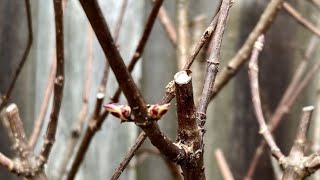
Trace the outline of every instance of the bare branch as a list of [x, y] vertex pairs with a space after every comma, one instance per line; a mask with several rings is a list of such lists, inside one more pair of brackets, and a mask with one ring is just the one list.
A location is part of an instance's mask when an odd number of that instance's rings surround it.
[[307, 133], [311, 118], [312, 113], [314, 109], [314, 107], [312, 106], [308, 106], [303, 108], [302, 116], [299, 125], [297, 132], [297, 135], [294, 144], [291, 149], [290, 153], [286, 160], [286, 164], [284, 166], [284, 171], [282, 179], [284, 180], [297, 179], [303, 179], [311, 174], [316, 171], [316, 170], [320, 168], [315, 166], [313, 159], [315, 154], [310, 155], [309, 157], [305, 157], [304, 154], [304, 149], [306, 145], [306, 139]]
[[309, 128], [310, 122], [314, 108], [313, 106], [307, 106], [302, 109], [302, 114], [301, 119], [299, 125], [294, 143], [294, 144], [291, 149], [289, 156], [289, 158], [296, 158], [300, 156], [301, 157], [303, 156], [305, 152], [304, 151], [306, 146], [307, 134]]
[[168, 36], [170, 41], [174, 47], [175, 45], [176, 47], [177, 38], [177, 34], [174, 26], [168, 15], [168, 14], [165, 8], [164, 7], [160, 7], [158, 15], [160, 22]]
[[5, 94], [1, 97], [0, 98], [0, 113], [4, 107], [7, 103], [11, 96], [12, 91], [18, 78], [21, 71], [27, 59], [28, 55], [30, 51], [33, 40], [32, 20], [31, 13], [30, 0], [25, 0], [26, 10], [27, 17], [28, 35], [27, 45], [20, 62], [19, 63], [12, 80]]
[[320, 9], [320, 1], [318, 0], [309, 0], [309, 2], [310, 2], [314, 5], [319, 9]]
[[227, 162], [224, 157], [223, 153], [221, 149], [216, 149], [215, 151], [215, 155], [218, 166], [220, 171], [222, 175], [224, 180], [234, 180], [234, 178], [227, 163]]
[[220, 59], [220, 50], [223, 36], [226, 24], [227, 17], [232, 3], [233, 2], [224, 0], [220, 8], [220, 12], [215, 33], [213, 36], [212, 48], [212, 52], [208, 60], [207, 61], [207, 66], [204, 85], [202, 95], [200, 100], [199, 105], [197, 108], [197, 117], [200, 128], [203, 128], [204, 125], [206, 120], [206, 113], [209, 102], [212, 95], [212, 91], [211, 91], [215, 82], [216, 76], [218, 72], [219, 63]]
[[56, 66], [56, 56], [54, 56], [50, 67], [49, 77], [47, 83], [46, 89], [41, 103], [39, 112], [36, 120], [35, 120], [33, 128], [32, 133], [29, 139], [29, 146], [33, 149], [36, 143], [40, 133], [45, 117], [48, 107], [49, 103], [53, 88], [55, 76]]
[[254, 46], [249, 64], [249, 72], [250, 85], [252, 96], [253, 105], [256, 116], [260, 127], [260, 132], [258, 133], [262, 134], [267, 143], [271, 150], [273, 156], [279, 161], [284, 157], [284, 156], [275, 142], [271, 134], [265, 121], [261, 107], [261, 103], [259, 90], [258, 73], [259, 68], [258, 67], [258, 56], [263, 47], [264, 43], [264, 35], [260, 35]]
[[119, 35], [120, 33], [121, 27], [124, 17], [128, 3], [128, 0], [122, 0], [122, 2], [120, 12], [117, 18], [115, 26], [113, 33], [114, 41], [117, 42], [118, 40]]
[[320, 37], [320, 29], [319, 29], [314, 25], [306, 19], [294, 8], [287, 2], [284, 2], [283, 5], [284, 9], [300, 24], [305, 27], [305, 28], [319, 37]]
[[10, 172], [14, 173], [18, 175], [24, 175], [24, 170], [20, 164], [16, 163], [12, 160], [6, 156], [1, 153], [0, 154], [0, 165], [5, 168]]
[[61, 104], [63, 94], [64, 78], [64, 56], [63, 33], [63, 8], [61, 0], [53, 0], [54, 6], [55, 20], [56, 40], [56, 44], [57, 64], [55, 80], [54, 85], [54, 89], [53, 104], [49, 123], [47, 129], [43, 146], [41, 152], [39, 156], [39, 163], [41, 168], [46, 163], [51, 151], [54, 141], [58, 123]]
[[[63, 156], [59, 169], [59, 179], [62, 179], [67, 170], [67, 167], [73, 154], [80, 136], [85, 120], [86, 117], [88, 113], [88, 102], [91, 84], [92, 75], [93, 57], [93, 32], [90, 25], [88, 23], [87, 48], [87, 57], [85, 67], [85, 80], [83, 86], [82, 105], [81, 109], [78, 114], [77, 119], [71, 132], [71, 135], [68, 141], [64, 156]], [[101, 102], [98, 108], [100, 111], [101, 107]]]
[[[318, 38], [314, 36], [310, 41], [305, 53], [304, 58], [298, 66], [291, 81], [279, 103], [275, 111], [269, 121], [270, 132], [273, 132], [278, 126], [282, 119], [283, 115], [287, 113], [293, 104], [304, 89], [310, 82], [320, 67], [319, 68], [320, 63], [316, 64], [311, 71], [309, 71], [307, 75], [302, 79], [304, 73], [307, 65], [307, 61], [311, 58], [312, 54], [314, 54], [316, 48], [319, 42]], [[255, 171], [255, 169], [267, 143], [262, 138], [259, 145], [256, 149], [254, 156], [250, 163], [249, 168], [246, 174], [246, 179], [251, 179]]]
[[178, 66], [178, 69], [182, 69], [184, 64], [186, 63], [188, 55], [189, 55], [189, 29], [188, 12], [189, 0], [178, 0], [176, 1], [177, 23], [177, 46], [176, 50], [177, 50], [176, 54], [176, 58]]
[[218, 76], [215, 84], [212, 90], [213, 92], [211, 99], [215, 98], [216, 96], [221, 90], [229, 81], [229, 80], [235, 76], [238, 71], [246, 61], [251, 51], [254, 44], [254, 43], [260, 34], [264, 34], [269, 28], [278, 12], [281, 8], [284, 1], [285, 0], [271, 0], [262, 14], [258, 22], [250, 34], [245, 42], [236, 54], [229, 62], [227, 66], [222, 71]]
[[[160, 9], [163, 2], [163, 0], [156, 0], [154, 3], [153, 9], [151, 11], [148, 17], [146, 24], [145, 24], [142, 36], [135, 51], [133, 56], [130, 61], [128, 65], [128, 71], [131, 73], [133, 70], [136, 64], [141, 57], [143, 53], [145, 47], [150, 35], [156, 19], [158, 13]], [[114, 95], [111, 99], [113, 102], [117, 102], [120, 96], [121, 92], [122, 91], [120, 87], [118, 87]], [[106, 112], [103, 113], [106, 114]]]
[[132, 158], [140, 147], [141, 147], [142, 144], [147, 137], [146, 133], [142, 132], [136, 140], [135, 144], [134, 145], [129, 151], [122, 161], [121, 162], [119, 166], [115, 171], [110, 178], [110, 180], [117, 180], [120, 176], [121, 174], [127, 166]]

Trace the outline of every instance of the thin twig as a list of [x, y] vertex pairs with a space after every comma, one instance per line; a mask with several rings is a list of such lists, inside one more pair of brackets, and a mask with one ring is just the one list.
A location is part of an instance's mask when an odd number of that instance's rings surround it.
[[54, 141], [58, 123], [61, 104], [63, 94], [64, 78], [65, 80], [64, 73], [64, 61], [63, 28], [63, 8], [61, 0], [53, 0], [54, 6], [55, 19], [56, 41], [56, 56], [57, 64], [55, 80], [54, 87], [54, 92], [52, 109], [47, 129], [43, 146], [39, 156], [39, 163], [41, 167], [46, 163], [50, 154]]
[[[147, 19], [147, 21], [144, 27], [143, 33], [140, 39], [136, 49], [128, 65], [128, 68], [127, 68], [130, 73], [132, 72], [136, 64], [141, 57], [143, 53], [145, 47], [150, 35], [156, 19], [158, 13], [160, 9], [163, 2], [163, 0], [156, 0], [154, 3], [154, 5]], [[120, 96], [121, 92], [122, 91], [120, 87], [118, 87], [114, 95], [111, 99], [113, 102], [117, 102]]]
[[284, 9], [300, 24], [305, 27], [305, 28], [319, 37], [320, 37], [320, 29], [318, 28], [306, 19], [293, 7], [287, 2], [284, 2], [283, 5]]
[[252, 51], [252, 53], [249, 64], [249, 71], [250, 87], [252, 95], [252, 99], [253, 103], [254, 111], [260, 127], [260, 132], [258, 133], [262, 134], [267, 143], [271, 150], [273, 156], [279, 161], [280, 161], [280, 159], [284, 157], [284, 156], [275, 142], [269, 129], [265, 121], [262, 110], [261, 105], [259, 85], [258, 78], [258, 58], [259, 54], [263, 47], [264, 43], [264, 35], [261, 35], [256, 42]]
[[169, 17], [167, 12], [165, 8], [164, 7], [160, 7], [158, 15], [160, 22], [164, 29], [166, 33], [167, 34], [170, 41], [174, 47], [176, 46], [177, 38], [177, 34], [174, 26], [170, 18]]
[[274, 175], [275, 180], [281, 180], [283, 175], [282, 169], [281, 168], [277, 160], [271, 156], [269, 156], [269, 157], [271, 164]]
[[129, 150], [127, 154], [121, 162], [119, 166], [114, 172], [110, 178], [110, 180], [117, 180], [120, 176], [121, 174], [127, 166], [132, 158], [140, 147], [141, 147], [142, 144], [147, 137], [146, 133], [142, 132], [136, 140], [136, 141], [133, 147]]
[[[205, 77], [205, 82], [204, 82], [202, 94], [197, 108], [197, 113], [196, 115], [198, 127], [200, 131], [201, 144], [198, 150], [200, 152], [199, 156], [200, 156], [198, 164], [203, 166], [203, 161], [204, 139], [204, 135], [205, 131], [204, 127], [206, 120], [207, 107], [210, 101], [210, 97], [213, 95], [211, 90], [215, 82], [215, 80], [218, 70], [220, 59], [220, 52], [222, 41], [223, 35], [225, 30], [227, 19], [231, 6], [233, 2], [230, 0], [223, 0], [220, 9], [220, 13], [217, 22], [217, 26], [215, 32], [213, 36], [213, 40], [212, 53], [207, 61], [207, 65]], [[201, 170], [203, 176], [199, 177], [205, 177], [204, 172], [204, 166]]]
[[291, 156], [291, 158], [296, 158], [297, 156], [295, 155], [299, 154], [302, 156], [304, 155], [305, 151], [306, 144], [307, 138], [307, 133], [309, 128], [310, 122], [314, 108], [313, 106], [307, 106], [302, 109], [302, 113], [299, 125], [294, 143], [292, 147], [290, 152], [289, 157]]
[[27, 59], [28, 55], [30, 51], [33, 40], [32, 18], [31, 13], [30, 0], [25, 0], [27, 19], [28, 32], [28, 36], [27, 45], [20, 62], [19, 63], [16, 70], [12, 80], [5, 94], [1, 97], [0, 98], [0, 113], [2, 110], [9, 100], [11, 96], [12, 91], [15, 85], [21, 71]]
[[[204, 76], [205, 72], [203, 70], [205, 66], [206, 54], [204, 50], [205, 49], [202, 49], [196, 59], [191, 68], [192, 72], [193, 72], [192, 76], [193, 80], [193, 91], [194, 93], [195, 105], [198, 106], [198, 103], [201, 96], [202, 90], [201, 88], [203, 84], [204, 80]], [[200, 15], [195, 18], [194, 19], [192, 25], [192, 47], [195, 47], [197, 43], [199, 38], [201, 37], [202, 33], [206, 27], [205, 24], [206, 18], [204, 15]]]
[[216, 82], [212, 90], [213, 92], [211, 99], [215, 98], [216, 96], [227, 83], [228, 83], [230, 79], [234, 77], [239, 70], [246, 61], [251, 52], [252, 46], [253, 48], [254, 43], [260, 34], [264, 34], [269, 28], [278, 12], [281, 8], [284, 1], [285, 0], [271, 0], [262, 14], [258, 22], [252, 31], [249, 35], [245, 42], [236, 54], [229, 62], [227, 66], [221, 71], [217, 77]]
[[87, 48], [87, 56], [85, 68], [85, 80], [83, 86], [82, 106], [80, 111], [79, 112], [77, 117], [77, 121], [75, 121], [75, 127], [72, 129], [70, 138], [68, 141], [66, 149], [58, 171], [59, 177], [58, 179], [62, 179], [67, 170], [67, 167], [73, 154], [80, 136], [88, 111], [88, 102], [91, 84], [92, 77], [93, 55], [93, 32], [89, 24], [88, 23]]
[[219, 17], [217, 22], [217, 26], [215, 32], [213, 36], [213, 42], [212, 51], [208, 60], [207, 61], [207, 67], [206, 71], [205, 80], [202, 93], [197, 111], [197, 112], [198, 123], [201, 129], [204, 125], [206, 120], [206, 113], [209, 102], [212, 95], [212, 91], [211, 91], [215, 83], [216, 76], [218, 72], [220, 57], [220, 52], [222, 40], [226, 24], [227, 17], [229, 12], [229, 10], [231, 7], [232, 2], [224, 0], [222, 3], [220, 10]]
[[[201, 49], [205, 44], [211, 36], [214, 31], [215, 31], [219, 15], [220, 15], [220, 9], [213, 19], [209, 25], [203, 33], [200, 39], [194, 48], [193, 51], [190, 56], [188, 60], [183, 69], [185, 70], [190, 68], [193, 62], [200, 51]], [[231, 7], [233, 3], [231, 3], [230, 5]]]
[[122, 2], [120, 12], [117, 18], [114, 29], [113, 33], [113, 37], [115, 42], [118, 42], [118, 38], [120, 33], [121, 27], [124, 17], [128, 3], [128, 0], [122, 0]]
[[78, 119], [76, 123], [76, 125], [72, 131], [73, 136], [75, 136], [79, 137], [80, 135], [80, 133], [83, 128], [84, 121], [86, 117], [88, 109], [88, 103], [90, 90], [92, 77], [93, 59], [93, 32], [90, 26], [88, 25], [87, 47], [87, 52], [88, 56], [86, 61], [85, 70], [85, 80], [83, 85], [83, 89], [82, 106], [80, 111], [78, 115]]
[[[317, 63], [313, 68], [302, 80], [302, 77], [306, 68], [307, 62], [311, 57], [314, 53], [319, 42], [318, 38], [314, 36], [310, 41], [303, 59], [296, 70], [292, 79], [277, 107], [270, 119], [269, 122], [270, 131], [273, 132], [278, 126], [284, 114], [286, 114], [289, 110], [298, 97], [304, 89], [310, 82], [320, 67], [320, 63]], [[266, 143], [263, 138], [259, 144], [255, 151], [255, 153], [252, 159], [245, 177], [245, 179], [252, 179], [254, 173], [258, 163], [266, 145]]]
[[158, 150], [154, 148], [140, 148], [135, 154], [137, 158], [137, 162], [127, 167], [130, 168], [134, 168], [138, 166], [143, 163], [146, 158], [151, 154], [152, 155], [160, 156], [167, 166], [174, 180], [182, 180], [183, 178], [181, 174], [181, 171], [177, 164], [169, 160], [160, 153], [159, 150]]
[[23, 171], [22, 166], [19, 165], [21, 164], [16, 163], [12, 160], [6, 156], [4, 154], [0, 153], [0, 165], [6, 169], [10, 172], [21, 175], [22, 174], [23, 176]]
[[48, 107], [53, 88], [55, 76], [56, 66], [56, 56], [53, 56], [52, 61], [50, 68], [49, 76], [46, 87], [44, 95], [41, 103], [39, 112], [37, 117], [34, 123], [33, 129], [31, 135], [29, 139], [29, 146], [33, 149], [36, 143], [40, 133], [45, 117]]
[[224, 180], [234, 180], [234, 178], [231, 172], [227, 162], [225, 158], [221, 149], [216, 149], [215, 151], [215, 155], [218, 166], [221, 173], [221, 176], [222, 174]]
[[176, 3], [176, 8], [177, 16], [176, 14], [177, 20], [177, 46], [176, 50], [177, 50], [176, 54], [176, 58], [178, 66], [178, 69], [182, 69], [184, 64], [186, 63], [189, 53], [189, 27], [188, 12], [189, 0], [177, 0]]
[[309, 0], [309, 2], [310, 2], [314, 5], [319, 9], [320, 9], [320, 1], [318, 0]]

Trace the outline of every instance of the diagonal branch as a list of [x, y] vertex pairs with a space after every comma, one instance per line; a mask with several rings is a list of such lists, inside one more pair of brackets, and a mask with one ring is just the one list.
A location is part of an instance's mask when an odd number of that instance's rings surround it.
[[215, 155], [218, 166], [220, 171], [222, 175], [224, 180], [234, 180], [234, 176], [232, 174], [228, 164], [223, 154], [222, 150], [218, 148], [218, 149], [215, 150]]
[[[79, 150], [76, 154], [75, 160], [72, 164], [70, 173], [71, 175], [76, 173], [82, 161], [92, 139], [94, 135], [100, 128], [102, 124], [106, 118], [108, 116], [109, 112], [105, 110], [101, 115], [99, 115], [101, 107], [102, 102], [104, 98], [104, 94], [107, 77], [107, 71], [109, 67], [105, 69], [104, 77], [101, 82], [99, 89], [99, 92], [97, 96], [97, 101], [94, 116], [93, 114], [93, 119], [90, 119], [89, 126], [86, 130], [84, 137], [80, 145]], [[160, 7], [161, 7], [162, 1], [157, 1], [154, 6], [149, 16], [145, 26], [143, 34], [139, 42], [135, 52], [128, 66], [129, 73], [130, 71], [131, 73], [136, 63], [140, 58], [147, 41], [152, 29], [152, 27], [155, 21], [157, 13]], [[120, 87], [118, 87], [115, 93], [110, 99], [114, 102], [118, 102], [120, 97], [121, 91]], [[144, 141], [145, 138], [136, 142], [140, 144], [134, 147], [139, 147]], [[129, 152], [136, 152], [134, 150]], [[120, 24], [119, 22], [115, 24]]]
[[[160, 9], [163, 2], [163, 0], [158, 0], [154, 2], [154, 5], [147, 19], [147, 21], [144, 27], [143, 33], [141, 38], [140, 39], [137, 47], [132, 58], [131, 59], [128, 65], [128, 71], [131, 73], [133, 70], [136, 64], [141, 57], [143, 53], [145, 47], [150, 35], [156, 19], [158, 13]], [[121, 92], [121, 89], [122, 88], [118, 87], [114, 95], [111, 99], [113, 102], [117, 102], [120, 96]], [[107, 111], [103, 112], [106, 113]]]
[[20, 73], [27, 59], [28, 55], [30, 51], [33, 40], [32, 20], [31, 13], [30, 0], [25, 0], [26, 10], [27, 18], [28, 34], [28, 38], [27, 45], [20, 62], [19, 63], [9, 87], [3, 97], [0, 97], [0, 113], [4, 107], [7, 103], [11, 96], [12, 91], [14, 87]]
[[[215, 28], [217, 23], [217, 19], [220, 13], [220, 11], [219, 11], [212, 21], [208, 27], [204, 32], [201, 37], [199, 41], [193, 50], [189, 59], [187, 63], [185, 64], [184, 69], [185, 70], [189, 69], [200, 51], [203, 46], [211, 36]], [[174, 84], [172, 80], [166, 87], [165, 95], [163, 96], [161, 100], [158, 104], [164, 104], [169, 103], [174, 97], [175, 95]], [[144, 139], [140, 140], [142, 141], [137, 141], [136, 143], [130, 150], [126, 155], [126, 157], [131, 157], [131, 159], [134, 155], [135, 150], [134, 152], [135, 147], [139, 147], [144, 141]], [[100, 116], [102, 120], [105, 119], [109, 112], [108, 111], [104, 111], [102, 115]], [[230, 7], [231, 7], [233, 3], [231, 1]], [[139, 135], [140, 136], [141, 136], [143, 132]], [[116, 93], [113, 97], [115, 97]], [[120, 94], [119, 92], [118, 97]], [[116, 98], [111, 98], [114, 99]]]
[[[125, 65], [121, 56], [111, 36], [111, 34], [102, 13], [98, 3], [96, 0], [79, 0], [91, 24], [101, 46], [109, 62], [110, 66], [113, 71], [120, 86], [123, 91], [126, 98], [129, 104], [132, 108], [132, 117], [135, 121], [143, 130], [147, 134], [153, 145], [157, 147], [160, 151], [170, 159], [178, 160], [182, 153], [179, 147], [175, 146], [170, 139], [165, 136], [160, 130], [158, 125], [154, 122], [149, 119], [145, 102]], [[74, 171], [70, 172], [68, 179], [73, 179], [80, 165], [79, 163], [78, 167], [74, 168]], [[163, 0], [158, 0], [155, 4], [162, 4]], [[91, 140], [93, 134], [91, 134], [87, 140]], [[84, 159], [81, 156], [80, 159]]]
[[177, 38], [177, 34], [174, 26], [170, 18], [169, 17], [167, 12], [165, 8], [164, 7], [160, 7], [158, 15], [160, 22], [168, 36], [169, 39], [171, 43], [174, 47], [176, 46]]
[[142, 143], [147, 137], [146, 133], [142, 132], [136, 140], [135, 145], [131, 148], [127, 154], [121, 162], [119, 166], [115, 171], [110, 178], [110, 180], [117, 180], [120, 176], [121, 174], [127, 166], [132, 158], [136, 153], [139, 148], [141, 147]]
[[40, 108], [39, 113], [34, 123], [34, 126], [31, 135], [29, 139], [29, 146], [33, 149], [35, 145], [39, 136], [41, 130], [45, 117], [48, 107], [49, 103], [53, 88], [55, 76], [56, 66], [56, 57], [55, 55], [53, 59], [52, 57], [52, 61], [49, 74], [49, 78], [48, 79], [46, 88], [43, 99], [42, 100]]
[[283, 5], [283, 7], [286, 11], [288, 13], [300, 24], [305, 27], [305, 28], [319, 37], [320, 37], [320, 29], [319, 29], [314, 25], [306, 19], [294, 8], [287, 2], [284, 2]]
[[122, 2], [120, 12], [118, 17], [117, 18], [115, 26], [113, 33], [114, 41], [117, 42], [118, 40], [118, 39], [120, 32], [121, 27], [124, 17], [128, 3], [128, 0], [122, 0]]
[[215, 84], [212, 90], [213, 92], [211, 99], [215, 98], [216, 96], [221, 90], [229, 81], [232, 77], [233, 78], [246, 61], [251, 52], [252, 46], [253, 48], [254, 43], [260, 34], [263, 34], [268, 30], [281, 7], [284, 0], [271, 0], [262, 14], [258, 22], [252, 31], [249, 35], [245, 42], [236, 54], [229, 62], [227, 66], [222, 71], [218, 76]]

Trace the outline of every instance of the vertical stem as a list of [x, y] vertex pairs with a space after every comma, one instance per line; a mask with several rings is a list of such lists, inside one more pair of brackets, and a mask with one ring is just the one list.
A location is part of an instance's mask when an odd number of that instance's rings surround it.
[[188, 10], [189, 0], [177, 0], [177, 58], [178, 68], [181, 69], [182, 69], [186, 62], [189, 54], [189, 35]]
[[40, 160], [40, 164], [44, 165], [47, 161], [51, 151], [53, 144], [55, 140], [55, 136], [57, 128], [61, 103], [63, 94], [64, 78], [65, 80], [64, 73], [64, 59], [63, 24], [63, 11], [62, 0], [53, 0], [54, 5], [55, 21], [56, 43], [56, 51], [57, 57], [56, 62], [57, 60], [56, 76], [54, 86], [54, 93], [52, 111], [50, 116], [50, 120], [48, 125], [42, 150], [41, 151], [39, 159]]

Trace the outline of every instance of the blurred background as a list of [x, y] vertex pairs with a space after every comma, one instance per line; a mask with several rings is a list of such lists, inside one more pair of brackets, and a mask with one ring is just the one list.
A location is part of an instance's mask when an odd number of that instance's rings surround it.
[[[91, 83], [89, 87], [88, 112], [85, 119], [89, 118], [93, 110], [106, 59], [81, 7], [77, 0], [66, 0], [64, 9], [65, 79], [64, 94], [56, 139], [46, 170], [49, 179], [59, 178], [59, 170], [68, 139], [82, 105], [83, 88], [86, 77], [86, 65], [88, 58], [92, 59]], [[261, 139], [257, 122], [253, 113], [246, 64], [209, 106], [206, 127], [205, 161], [207, 179], [222, 180], [214, 154], [216, 149], [221, 148], [227, 160], [235, 179], [243, 179], [247, 171], [255, 150]], [[267, 33], [265, 47], [260, 56], [260, 80], [263, 109], [267, 120], [275, 109], [299, 63], [303, 58], [308, 44], [314, 35], [301, 26], [282, 9]], [[55, 57], [55, 37], [53, 7], [52, 1], [31, 0], [33, 43], [25, 65], [12, 94], [10, 102], [17, 104], [28, 136], [31, 134], [34, 122], [38, 114], [49, 76], [50, 67]], [[118, 119], [109, 116], [95, 136], [76, 177], [77, 180], [109, 178], [137, 137], [139, 130], [134, 124], [128, 123], [120, 124]], [[158, 19], [153, 29], [142, 58], [136, 66], [133, 75], [148, 103], [157, 103], [164, 94], [164, 88], [178, 70], [176, 58], [176, 50], [168, 38]], [[27, 19], [24, 1], [0, 0], [0, 92], [2, 96], [11, 82], [15, 71], [26, 47], [28, 38]], [[223, 42], [220, 70], [224, 67], [241, 46], [257, 22], [268, 0], [237, 0], [231, 9]], [[117, 44], [123, 58], [128, 62], [132, 57], [143, 30], [145, 21], [151, 9], [152, 5], [149, 0], [129, 1], [126, 9]], [[314, 79], [298, 98], [296, 103], [285, 116], [279, 127], [275, 132], [276, 140], [286, 155], [290, 149], [296, 130], [302, 107], [317, 104], [319, 100], [319, 75]], [[125, 180], [174, 179], [164, 159], [158, 154], [146, 153], [133, 159], [119, 179]], [[190, 0], [188, 16], [190, 48], [197, 41], [214, 16], [221, 1], [204, 0], [200, 1]], [[110, 29], [114, 28], [123, 0], [100, 0], [99, 2]], [[211, 51], [202, 51], [193, 66], [193, 82], [196, 102], [197, 94], [201, 90], [206, 57]], [[253, 179], [265, 180], [275, 179], [271, 163], [270, 153], [267, 151], [261, 159]], [[289, 0], [291, 4], [308, 19], [315, 24], [319, 21], [318, 14], [320, 10], [308, 1], [297, 1]], [[159, 123], [164, 133], [174, 140], [176, 136], [176, 117], [173, 100], [170, 110]], [[319, 143], [317, 132], [312, 130], [317, 128], [320, 114], [315, 111], [309, 138], [310, 149]], [[10, 143], [2, 124], [0, 124], [0, 151], [10, 156]], [[111, 70], [110, 71], [106, 91], [105, 103], [111, 101], [107, 98], [112, 96], [118, 85]], [[172, 21], [176, 24], [176, 1], [164, 1], [163, 5]], [[16, 175], [11, 175], [0, 166], [0, 179], [17, 179]], [[317, 47], [316, 52], [308, 62], [308, 70], [317, 62], [320, 55]], [[36, 153], [41, 149], [44, 132], [44, 128], [36, 145]], [[143, 146], [145, 150], [153, 147], [147, 139]], [[44, 125], [48, 123], [51, 103], [50, 101]], [[127, 103], [122, 96], [120, 103]]]

